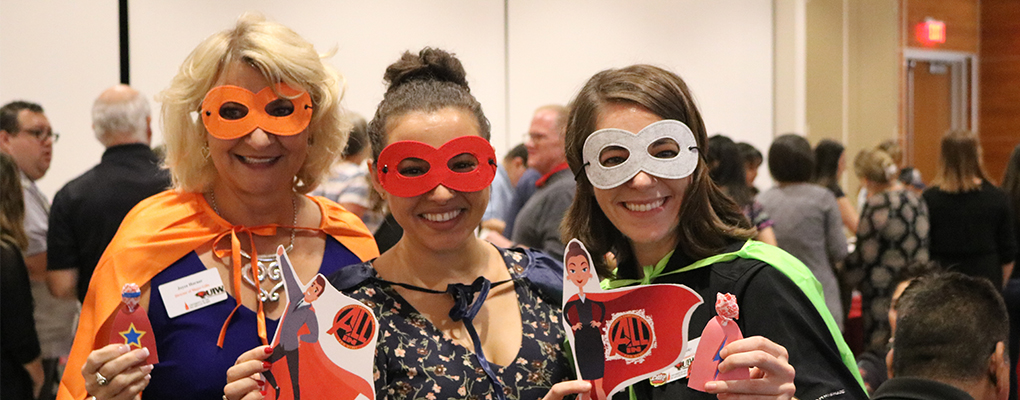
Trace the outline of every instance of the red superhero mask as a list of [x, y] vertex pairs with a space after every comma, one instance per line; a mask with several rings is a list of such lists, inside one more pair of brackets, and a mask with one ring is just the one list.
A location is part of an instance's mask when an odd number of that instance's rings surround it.
[[427, 144], [416, 141], [401, 141], [393, 143], [384, 148], [377, 161], [376, 166], [380, 183], [387, 192], [398, 197], [413, 197], [425, 194], [441, 184], [448, 189], [463, 192], [475, 192], [488, 187], [494, 179], [497, 167], [494, 150], [488, 141], [478, 136], [462, 136], [449, 141], [437, 149]]
[[278, 96], [269, 86], [255, 93], [241, 87], [229, 85], [218, 86], [209, 91], [203, 101], [201, 108], [201, 117], [208, 132], [216, 138], [227, 140], [235, 139], [246, 135], [261, 127], [265, 132], [283, 136], [290, 136], [302, 132], [309, 124], [312, 116], [313, 108], [309, 94], [295, 89], [284, 83], [276, 85], [277, 91], [285, 97]]

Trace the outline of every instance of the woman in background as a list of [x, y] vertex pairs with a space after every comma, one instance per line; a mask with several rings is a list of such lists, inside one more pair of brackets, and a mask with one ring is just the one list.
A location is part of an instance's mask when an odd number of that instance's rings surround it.
[[754, 183], [758, 175], [758, 171], [763, 161], [763, 155], [759, 150], [749, 143], [745, 142], [740, 142], [737, 145], [744, 163], [745, 167], [746, 182], [748, 187], [750, 187], [755, 197], [760, 192]]
[[807, 140], [797, 134], [786, 134], [775, 139], [769, 150], [768, 161], [769, 170], [778, 185], [760, 194], [758, 198], [773, 219], [778, 246], [804, 262], [822, 284], [826, 303], [841, 330], [843, 326], [844, 312], [841, 301], [839, 285], [833, 267], [844, 260], [848, 252], [846, 238], [843, 233], [841, 216], [838, 203], [830, 191], [810, 182], [814, 168], [814, 154]]
[[836, 198], [842, 218], [843, 225], [851, 234], [855, 234], [858, 228], [859, 219], [858, 214], [840, 186], [839, 182], [845, 169], [845, 155], [844, 146], [838, 142], [828, 139], [823, 139], [814, 148], [816, 162], [815, 167], [814, 182], [830, 190]]
[[[1009, 347], [1011, 360], [1017, 360], [1020, 355], [1020, 277], [1015, 267], [1007, 282], [1003, 295], [1009, 313], [1010, 323], [1010, 338]], [[1014, 148], [1004, 173], [1001, 187], [1009, 199], [1009, 207], [1012, 211], [1015, 238], [1020, 243], [1020, 144]], [[1010, 364], [1011, 368], [1011, 387], [1015, 389], [1010, 391], [1010, 400], [1017, 400], [1017, 377], [1016, 370], [1017, 366], [1015, 362]]]
[[357, 216], [363, 221], [370, 232], [375, 232], [384, 219], [382, 214], [374, 210], [370, 194], [371, 190], [367, 167], [365, 161], [371, 156], [369, 139], [367, 133], [367, 123], [364, 118], [358, 115], [352, 115], [352, 126], [347, 143], [338, 162], [333, 165], [330, 169], [328, 178], [317, 188], [311, 194], [325, 197], [339, 204]]
[[734, 200], [758, 231], [755, 239], [771, 245], [776, 245], [775, 235], [772, 227], [773, 223], [761, 204], [755, 200], [753, 190], [747, 183], [745, 165], [736, 144], [728, 137], [718, 134], [709, 138], [709, 147], [707, 155], [707, 161], [711, 168], [710, 175], [715, 184]]
[[943, 267], [972, 276], [988, 278], [997, 288], [1003, 288], [1013, 269], [1017, 248], [1009, 201], [1005, 193], [988, 181], [981, 160], [981, 151], [977, 136], [970, 131], [954, 131], [945, 135], [941, 141], [939, 168], [931, 186], [922, 193], [928, 207], [930, 219], [930, 251], [932, 260], [939, 262]]
[[866, 150], [856, 157], [853, 169], [868, 191], [869, 197], [864, 205], [858, 231], [855, 251], [846, 259], [847, 274], [854, 277], [852, 286], [859, 286], [862, 296], [863, 339], [866, 350], [886, 350], [891, 333], [887, 315], [895, 285], [891, 278], [898, 276], [901, 270], [914, 263], [923, 264], [929, 261], [929, 224], [927, 208], [919, 196], [908, 190], [897, 180], [897, 168], [892, 159], [885, 153], [879, 150]]
[[15, 400], [32, 400], [39, 395], [44, 377], [40, 356], [41, 351], [33, 316], [34, 308], [27, 268], [20, 252], [29, 245], [23, 224], [25, 210], [19, 171], [13, 159], [7, 153], [0, 153], [0, 311], [0, 384], [0, 398]]
[[[818, 283], [803, 264], [775, 247], [751, 239], [756, 232], [738, 206], [710, 180], [708, 166], [698, 154], [708, 143], [704, 123], [685, 82], [676, 74], [654, 66], [638, 65], [602, 71], [590, 78], [573, 101], [566, 131], [566, 155], [577, 180], [577, 193], [563, 223], [564, 238], [579, 238], [593, 254], [615, 253], [619, 268], [611, 270], [602, 256], [592, 260], [601, 276], [611, 279], [610, 287], [654, 283], [675, 283], [689, 286], [707, 300], [722, 292], [736, 295], [741, 315], [736, 322], [748, 338], [721, 348], [719, 370], [751, 366], [753, 380], [706, 383], [707, 393], [691, 390], [683, 379], [655, 387], [643, 380], [631, 386], [631, 398], [655, 399], [778, 398], [815, 399], [836, 396], [862, 400], [866, 398], [850, 353], [817, 289]], [[696, 308], [690, 319], [689, 333], [696, 336], [715, 314], [709, 303]]]

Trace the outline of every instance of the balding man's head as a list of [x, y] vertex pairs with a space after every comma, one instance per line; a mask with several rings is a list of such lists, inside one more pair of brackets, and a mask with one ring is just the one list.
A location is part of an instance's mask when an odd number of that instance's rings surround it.
[[569, 110], [565, 107], [558, 105], [547, 105], [537, 109], [534, 115], [529, 129], [528, 138], [525, 143], [528, 153], [528, 166], [535, 169], [543, 174], [549, 173], [558, 165], [566, 162], [564, 139], [566, 120]]
[[144, 96], [139, 92], [126, 85], [121, 84], [107, 89], [95, 100], [92, 111], [93, 126], [97, 139], [107, 147], [123, 144], [134, 143], [140, 143], [149, 144], [151, 133], [149, 125], [150, 119], [150, 107]]

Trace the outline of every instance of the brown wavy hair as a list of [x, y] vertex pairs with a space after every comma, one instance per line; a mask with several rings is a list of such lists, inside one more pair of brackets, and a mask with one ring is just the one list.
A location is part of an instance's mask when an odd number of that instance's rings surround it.
[[979, 190], [982, 184], [973, 180], [988, 181], [981, 158], [981, 148], [976, 133], [969, 131], [951, 131], [942, 138], [941, 143], [939, 165], [936, 175], [932, 183], [941, 190], [948, 193], [958, 193]]
[[3, 239], [14, 243], [24, 251], [28, 246], [28, 240], [23, 224], [25, 213], [25, 208], [22, 188], [19, 171], [15, 162], [11, 156], [5, 153], [0, 153], [0, 235]]
[[[664, 69], [649, 65], [635, 65], [624, 68], [604, 70], [591, 77], [571, 103], [566, 132], [566, 153], [569, 164], [576, 177], [576, 192], [574, 200], [561, 226], [564, 242], [576, 237], [583, 242], [593, 255], [614, 252], [621, 268], [637, 268], [637, 262], [629, 241], [611, 222], [596, 202], [593, 187], [583, 172], [583, 145], [588, 136], [594, 132], [599, 115], [607, 104], [628, 103], [642, 106], [662, 118], [681, 121], [690, 127], [694, 133], [700, 154], [707, 152], [707, 135], [702, 117], [686, 84], [678, 75]], [[699, 161], [683, 199], [679, 217], [677, 249], [692, 257], [703, 258], [721, 252], [730, 240], [745, 240], [756, 236], [756, 231], [737, 205], [713, 183], [703, 157], [699, 157]], [[602, 277], [613, 276], [603, 257], [594, 257], [593, 263]]]

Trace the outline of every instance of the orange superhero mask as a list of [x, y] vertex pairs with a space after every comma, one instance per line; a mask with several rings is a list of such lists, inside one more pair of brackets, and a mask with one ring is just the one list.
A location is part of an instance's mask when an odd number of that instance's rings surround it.
[[283, 82], [276, 86], [276, 92], [269, 86], [255, 93], [241, 87], [229, 85], [218, 86], [210, 90], [202, 102], [201, 111], [201, 118], [208, 132], [216, 138], [227, 140], [235, 139], [246, 135], [261, 127], [265, 132], [283, 136], [290, 136], [302, 132], [309, 124], [312, 116], [313, 108], [309, 94], [293, 88]]

